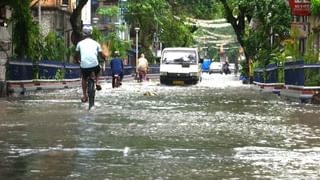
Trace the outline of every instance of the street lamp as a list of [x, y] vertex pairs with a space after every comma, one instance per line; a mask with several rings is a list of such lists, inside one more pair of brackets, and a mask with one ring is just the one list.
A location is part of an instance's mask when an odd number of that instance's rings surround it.
[[140, 28], [138, 27], [135, 28], [136, 36], [136, 65], [137, 67], [138, 59], [138, 50], [139, 52], [138, 47], [138, 35]]

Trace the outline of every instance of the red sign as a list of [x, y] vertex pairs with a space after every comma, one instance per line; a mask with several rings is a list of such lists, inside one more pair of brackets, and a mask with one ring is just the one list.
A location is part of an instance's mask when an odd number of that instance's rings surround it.
[[311, 5], [310, 0], [290, 0], [289, 2], [291, 9], [292, 14], [300, 16], [309, 16], [311, 13]]

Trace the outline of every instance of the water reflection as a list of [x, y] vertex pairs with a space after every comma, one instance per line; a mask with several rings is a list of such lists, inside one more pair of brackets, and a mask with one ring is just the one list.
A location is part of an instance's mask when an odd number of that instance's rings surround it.
[[[39, 93], [23, 98], [16, 98], [0, 102], [0, 179], [233, 179], [317, 179], [319, 175], [320, 161], [319, 140], [320, 136], [319, 119], [320, 111], [318, 106], [301, 104], [289, 101], [275, 95], [257, 92], [235, 80], [233, 76], [220, 76], [215, 74], [206, 76], [199, 85], [186, 87], [168, 86], [161, 86], [156, 82], [142, 84], [126, 83], [120, 89], [112, 89], [106, 86], [102, 91], [97, 92], [97, 106], [91, 111], [87, 111], [87, 105], [79, 103], [80, 89], [70, 89], [45, 93]], [[158, 96], [143, 96], [145, 91], [156, 91]]]

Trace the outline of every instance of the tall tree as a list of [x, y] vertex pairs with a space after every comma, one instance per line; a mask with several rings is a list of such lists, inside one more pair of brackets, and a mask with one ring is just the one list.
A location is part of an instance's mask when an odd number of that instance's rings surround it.
[[72, 40], [73, 44], [77, 44], [81, 39], [82, 35], [82, 28], [81, 13], [83, 8], [86, 4], [89, 1], [87, 0], [79, 0], [77, 5], [73, 12], [72, 13], [70, 17], [70, 21], [72, 28], [73, 31], [72, 36]]
[[[271, 43], [270, 38], [273, 35], [277, 35], [278, 37], [282, 37], [288, 34], [290, 22], [291, 21], [289, 8], [284, 0], [266, 0], [262, 1], [242, 0], [219, 0], [223, 5], [225, 12], [225, 16], [228, 21], [232, 26], [236, 34], [239, 44], [244, 48], [244, 52], [247, 60], [254, 59], [255, 55], [262, 49], [268, 49], [268, 53], [272, 54], [272, 49], [279, 48], [276, 46], [271, 47]], [[248, 28], [250, 24], [255, 24], [251, 22], [256, 22], [257, 27], [252, 29]], [[249, 63], [246, 64], [249, 66]]]
[[177, 17], [172, 14], [171, 6], [167, 2], [166, 0], [130, 0], [128, 6], [128, 13], [125, 15], [131, 25], [132, 33], [134, 36], [134, 27], [140, 27], [140, 31], [139, 41], [142, 46], [143, 50], [148, 50], [151, 46], [155, 35], [160, 35], [161, 40], [165, 46], [188, 46], [191, 42], [190, 38], [192, 38], [190, 31], [184, 23], [183, 19]]
[[200, 19], [205, 19], [210, 20], [216, 18], [221, 18], [223, 15], [223, 9], [221, 4], [215, 0], [200, 0], [202, 1], [196, 0], [167, 0], [168, 4], [170, 4], [172, 13], [175, 15], [182, 16], [186, 16], [195, 18]]

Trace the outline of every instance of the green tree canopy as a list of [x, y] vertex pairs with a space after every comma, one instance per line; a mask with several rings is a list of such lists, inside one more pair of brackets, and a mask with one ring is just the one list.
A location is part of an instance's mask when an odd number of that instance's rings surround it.
[[125, 15], [131, 25], [132, 31], [136, 27], [140, 28], [139, 35], [140, 33], [139, 40], [142, 47], [143, 51], [148, 51], [153, 44], [155, 34], [159, 35], [161, 40], [165, 46], [187, 46], [191, 44], [192, 40], [192, 35], [188, 26], [184, 24], [184, 20], [178, 17], [173, 15], [171, 7], [166, 0], [131, 0], [128, 4], [128, 13]]

